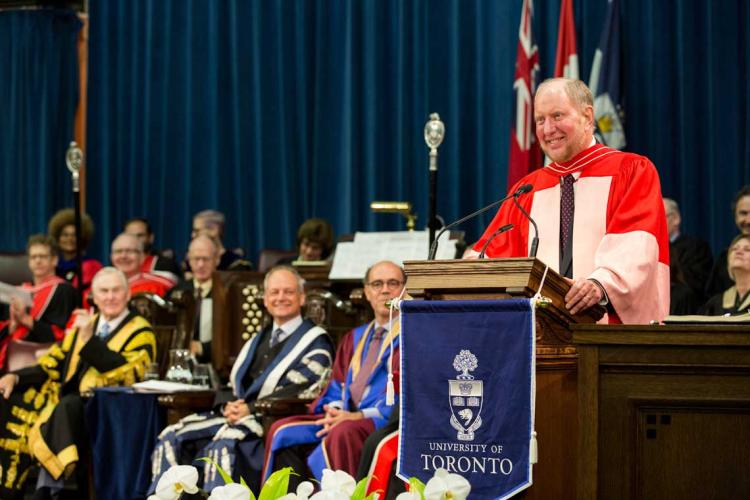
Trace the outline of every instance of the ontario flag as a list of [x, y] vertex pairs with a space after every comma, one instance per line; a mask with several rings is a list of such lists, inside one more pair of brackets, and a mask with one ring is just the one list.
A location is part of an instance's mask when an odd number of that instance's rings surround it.
[[509, 187], [513, 185], [525, 175], [540, 166], [541, 155], [539, 146], [536, 140], [533, 116], [533, 99], [539, 71], [539, 59], [537, 46], [534, 41], [532, 32], [533, 10], [533, 0], [524, 0], [522, 8], [519, 30], [519, 38], [513, 87], [515, 103], [511, 129], [510, 152], [508, 175], [507, 181]]
[[579, 69], [577, 51], [575, 26], [573, 12], [573, 0], [561, 0], [561, 8], [559, 22], [555, 69], [554, 74], [555, 77], [563, 77], [575, 79], [579, 79]]

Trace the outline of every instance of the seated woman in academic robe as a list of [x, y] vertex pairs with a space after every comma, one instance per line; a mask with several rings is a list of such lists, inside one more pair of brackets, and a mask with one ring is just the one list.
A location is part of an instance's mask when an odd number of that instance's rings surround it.
[[20, 297], [12, 297], [9, 309], [9, 318], [5, 321], [0, 321], [0, 371], [6, 370], [6, 356], [9, 343], [15, 339], [44, 344], [62, 340], [66, 323], [78, 300], [77, 292], [67, 281], [55, 275], [55, 271], [58, 259], [56, 242], [52, 237], [40, 234], [30, 236], [27, 245], [27, 253], [29, 268], [32, 274], [33, 283], [22, 283], [20, 289], [31, 294], [32, 301], [29, 308]]
[[712, 297], [702, 308], [701, 314], [708, 315], [736, 315], [750, 313], [750, 234], [741, 234], [734, 239], [730, 245], [728, 251], [727, 265], [729, 274], [735, 284], [723, 292]]
[[78, 487], [78, 498], [87, 498], [88, 468], [78, 462], [86, 456], [85, 449], [88, 445], [84, 419], [84, 403], [81, 395], [95, 387], [129, 385], [141, 379], [147, 366], [156, 358], [156, 341], [154, 333], [147, 320], [127, 310], [129, 295], [126, 277], [115, 268], [105, 267], [93, 278], [92, 287], [94, 300], [100, 312], [94, 315], [84, 309], [74, 310], [71, 328], [60, 343], [54, 344], [36, 365], [9, 373], [0, 378], [0, 499], [20, 498], [31, 466], [38, 461], [41, 465], [36, 499], [57, 495], [64, 488], [63, 479], [75, 476]]
[[[152, 467], [153, 479], [150, 492], [154, 491], [161, 476], [171, 465], [190, 464], [197, 458], [210, 457], [237, 481], [242, 477], [254, 492], [258, 490], [264, 452], [263, 429], [258, 417], [250, 410], [256, 400], [271, 397], [295, 397], [323, 378], [332, 364], [334, 346], [326, 331], [301, 317], [301, 308], [305, 301], [304, 282], [296, 270], [288, 266], [276, 266], [267, 273], [264, 282], [264, 304], [274, 322], [244, 344], [230, 373], [231, 394], [218, 394], [214, 410], [188, 416], [163, 430], [152, 455]], [[225, 483], [212, 463], [197, 462], [193, 463], [202, 474], [203, 488], [208, 491]]]

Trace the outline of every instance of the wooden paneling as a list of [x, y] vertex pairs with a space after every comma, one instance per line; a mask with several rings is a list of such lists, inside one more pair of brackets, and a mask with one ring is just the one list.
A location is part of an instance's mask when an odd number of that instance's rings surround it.
[[586, 499], [750, 498], [750, 477], [747, 473], [750, 460], [750, 330], [740, 326], [588, 326], [576, 325], [573, 336], [579, 350], [579, 397], [580, 433], [578, 453], [578, 497]]

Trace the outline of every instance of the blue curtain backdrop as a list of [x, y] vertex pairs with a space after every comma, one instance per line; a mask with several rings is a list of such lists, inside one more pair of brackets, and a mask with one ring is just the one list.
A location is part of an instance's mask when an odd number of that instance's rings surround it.
[[65, 152], [73, 136], [74, 115], [78, 99], [78, 59], [76, 42], [81, 23], [73, 12], [59, 10], [23, 10], [19, 11], [0, 11], [0, 171], [2, 175], [0, 186], [0, 209], [3, 215], [3, 224], [0, 233], [0, 250], [23, 250], [29, 233], [46, 232], [48, 218], [59, 207], [73, 205], [71, 180], [65, 165]]
[[[128, 216], [145, 215], [153, 221], [160, 245], [182, 251], [187, 244], [191, 213], [213, 207], [228, 214], [227, 245], [244, 247], [252, 259], [263, 246], [291, 247], [296, 226], [310, 215], [329, 218], [338, 234], [361, 230], [389, 230], [404, 227], [396, 215], [372, 215], [367, 206], [372, 199], [410, 200], [425, 223], [427, 207], [427, 152], [421, 134], [429, 112], [439, 111], [448, 131], [441, 149], [438, 212], [448, 221], [499, 197], [505, 192], [513, 76], [521, 1], [400, 0], [354, 1], [311, 0], [259, 1], [91, 0], [88, 117], [88, 206], [100, 230], [94, 253], [105, 257], [107, 244]], [[749, 9], [745, 2], [631, 0], [621, 2], [627, 149], [651, 156], [660, 171], [664, 193], [681, 201], [687, 231], [704, 235], [719, 249], [735, 234], [729, 204], [734, 191], [750, 181], [748, 43]], [[606, 11], [605, 0], [578, 0], [574, 3], [582, 77], [587, 80]], [[559, 0], [537, 0], [534, 28], [540, 51], [542, 76], [549, 76], [553, 69], [559, 10]], [[465, 226], [469, 239], [478, 236], [486, 219]]]

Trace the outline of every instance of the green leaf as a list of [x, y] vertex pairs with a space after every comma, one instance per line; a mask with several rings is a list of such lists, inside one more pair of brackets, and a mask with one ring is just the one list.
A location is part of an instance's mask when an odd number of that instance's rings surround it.
[[410, 487], [410, 491], [418, 492], [423, 499], [424, 495], [425, 484], [416, 477], [411, 477], [409, 480]]
[[292, 473], [292, 467], [287, 467], [275, 472], [270, 476], [263, 486], [258, 497], [258, 500], [275, 500], [288, 493], [289, 478]]
[[219, 466], [215, 461], [208, 457], [202, 457], [198, 459], [198, 460], [210, 463], [215, 467], [226, 484], [230, 484], [234, 483], [230, 475]]
[[349, 500], [365, 500], [367, 478], [364, 478], [358, 482]]

